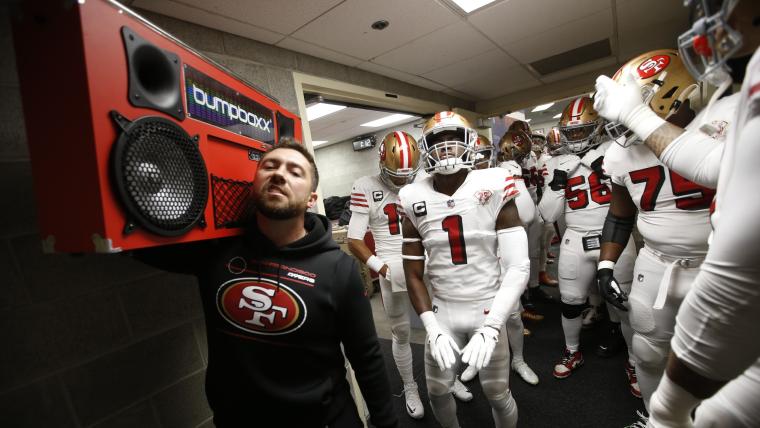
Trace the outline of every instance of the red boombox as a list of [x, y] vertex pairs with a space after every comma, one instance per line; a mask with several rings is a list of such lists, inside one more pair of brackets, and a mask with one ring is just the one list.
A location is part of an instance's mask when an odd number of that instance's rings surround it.
[[102, 0], [66, 1], [30, 1], [12, 12], [13, 31], [40, 228], [45, 252], [109, 252], [238, 235], [249, 214], [249, 190], [261, 155], [283, 136], [301, 140], [301, 119], [279, 106], [277, 101], [114, 1]]

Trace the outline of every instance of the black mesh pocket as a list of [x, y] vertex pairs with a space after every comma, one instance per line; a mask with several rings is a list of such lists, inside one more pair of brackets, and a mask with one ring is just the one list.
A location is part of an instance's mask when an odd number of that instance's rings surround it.
[[124, 131], [119, 136], [112, 152], [112, 170], [117, 191], [131, 219], [147, 230], [163, 236], [176, 236], [188, 232], [203, 216], [208, 197], [208, 177], [205, 163], [198, 148], [197, 142], [175, 123], [159, 117], [144, 117], [130, 123], [124, 121], [119, 115], [116, 119], [122, 124]]
[[251, 216], [252, 209], [250, 193], [253, 182], [228, 179], [216, 176], [211, 174], [212, 186], [212, 193], [214, 213], [214, 222], [216, 228], [229, 228], [242, 227]]

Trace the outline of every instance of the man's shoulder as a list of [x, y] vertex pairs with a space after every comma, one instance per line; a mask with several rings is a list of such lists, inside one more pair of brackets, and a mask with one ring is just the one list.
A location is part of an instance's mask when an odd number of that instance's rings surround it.
[[416, 180], [413, 182], [402, 187], [399, 192], [399, 198], [403, 200], [422, 194], [426, 193], [430, 186], [430, 180], [432, 180], [432, 176], [423, 177], [421, 180]]
[[370, 175], [363, 176], [355, 180], [353, 184], [353, 188], [367, 189], [375, 187], [380, 183], [379, 176], [376, 174]]

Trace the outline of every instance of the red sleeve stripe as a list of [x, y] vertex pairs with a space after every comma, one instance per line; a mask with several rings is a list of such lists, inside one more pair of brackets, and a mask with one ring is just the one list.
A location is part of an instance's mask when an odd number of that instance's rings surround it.
[[510, 198], [518, 195], [520, 193], [515, 189], [514, 189], [511, 191], [504, 194], [503, 200], [505, 200], [508, 198]]
[[352, 201], [350, 205], [350, 206], [363, 207], [368, 208], [368, 205], [359, 203], [356, 203]]
[[362, 193], [351, 193], [351, 196], [356, 197], [362, 198], [366, 199], [366, 195]]
[[760, 83], [753, 84], [750, 88], [748, 96], [751, 97], [757, 92], [760, 91]]

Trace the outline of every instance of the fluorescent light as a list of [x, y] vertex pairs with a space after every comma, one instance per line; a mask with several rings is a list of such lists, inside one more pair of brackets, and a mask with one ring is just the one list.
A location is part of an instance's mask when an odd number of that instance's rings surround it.
[[391, 114], [391, 115], [372, 121], [359, 125], [365, 127], [379, 127], [407, 119], [413, 118], [415, 116], [404, 114]]
[[325, 103], [320, 103], [307, 107], [307, 115], [308, 121], [312, 121], [346, 108], [346, 106], [342, 105], [331, 104]]
[[495, 1], [496, 0], [452, 0], [455, 4], [461, 8], [465, 13], [469, 13]]
[[552, 117], [555, 119], [559, 119], [560, 118], [562, 114], [560, 113]]
[[315, 147], [324, 144], [328, 143], [328, 141], [324, 140], [320, 140], [316, 141], [312, 141], [312, 146]]
[[532, 111], [533, 112], [538, 112], [546, 110], [552, 106], [553, 104], [554, 106], [554, 102], [552, 102], [550, 103], [544, 104], [536, 106]]

